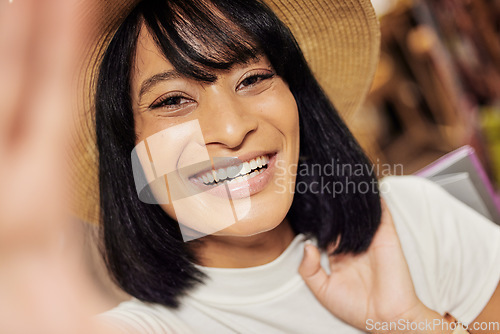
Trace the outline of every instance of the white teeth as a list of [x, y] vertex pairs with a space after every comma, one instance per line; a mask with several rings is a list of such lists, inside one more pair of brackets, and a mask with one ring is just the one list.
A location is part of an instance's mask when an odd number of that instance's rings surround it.
[[206, 176], [207, 177], [209, 182], [206, 183], [210, 183], [214, 182], [214, 178], [212, 173], [210, 172], [211, 173], [207, 173]]
[[223, 180], [227, 178], [227, 171], [224, 169], [222, 168], [217, 171], [218, 178], [221, 180]]
[[235, 178], [239, 173], [241, 168], [240, 167], [242, 166], [229, 166], [231, 167], [227, 168], [227, 177], [230, 178]]
[[252, 159], [250, 162], [250, 167], [252, 170], [257, 168], [257, 165], [255, 159]]
[[259, 174], [264, 170], [257, 171], [253, 171], [256, 169], [265, 166], [269, 163], [269, 158], [264, 155], [243, 163], [242, 165], [234, 166], [230, 166], [226, 168], [221, 168], [217, 170], [212, 170], [197, 178], [198, 181], [208, 185], [209, 184], [223, 182], [234, 183], [244, 181]]
[[251, 170], [250, 164], [248, 162], [244, 162], [240, 172], [241, 176], [242, 175], [248, 174]]

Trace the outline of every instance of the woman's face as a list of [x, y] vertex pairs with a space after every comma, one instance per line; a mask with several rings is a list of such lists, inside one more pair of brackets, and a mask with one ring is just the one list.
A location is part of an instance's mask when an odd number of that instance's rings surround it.
[[[296, 168], [299, 152], [299, 130], [298, 109], [294, 98], [287, 85], [274, 71], [266, 57], [236, 65], [227, 71], [215, 72], [217, 79], [214, 83], [205, 83], [188, 78], [178, 73], [157, 47], [146, 28], [142, 28], [140, 33], [131, 78], [131, 99], [135, 118], [136, 144], [146, 141], [149, 160], [153, 163], [156, 177], [166, 181], [169, 197], [160, 205], [168, 214], [179, 222], [186, 240], [209, 234], [240, 236], [249, 236], [275, 228], [285, 217], [292, 202]], [[161, 191], [152, 187], [156, 198]], [[192, 230], [202, 233], [196, 237]]]

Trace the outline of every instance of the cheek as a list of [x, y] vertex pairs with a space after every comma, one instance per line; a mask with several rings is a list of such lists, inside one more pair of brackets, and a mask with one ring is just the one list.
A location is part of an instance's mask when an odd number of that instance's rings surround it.
[[145, 139], [161, 131], [172, 127], [180, 123], [167, 118], [155, 117], [153, 114], [144, 113], [138, 114], [137, 112], [134, 116], [135, 132], [137, 136], [137, 142], [143, 141]]
[[297, 106], [293, 97], [290, 92], [290, 96], [287, 100], [285, 104], [284, 102], [281, 107], [281, 111], [277, 115], [279, 118], [276, 119], [276, 124], [279, 124], [279, 127], [286, 136], [290, 136], [293, 138], [298, 138], [299, 130], [299, 122], [298, 111]]
[[[141, 164], [144, 169], [152, 166], [148, 179], [151, 189], [156, 198], [166, 198], [162, 194], [166, 192], [165, 184], [167, 184], [170, 200], [164, 201], [159, 203], [162, 207], [172, 218], [177, 219], [172, 204], [172, 196], [181, 198], [186, 197], [185, 194], [180, 194], [178, 189], [183, 189], [183, 173], [189, 173], [189, 167], [210, 161], [198, 120], [185, 121], [183, 122], [168, 122], [163, 119], [153, 118], [149, 120], [142, 118], [135, 129], [139, 135], [137, 141], [138, 147], [144, 143], [147, 151], [141, 160]], [[160, 182], [154, 182], [161, 178]]]
[[[297, 104], [293, 95], [285, 84], [281, 88], [276, 90], [275, 95], [280, 98], [273, 99], [269, 105], [266, 114], [268, 115], [270, 124], [281, 133], [285, 140], [286, 145], [292, 160], [298, 160], [300, 142], [299, 133], [299, 117]], [[295, 163], [297, 161], [290, 161], [291, 163]]]
[[137, 116], [135, 130], [137, 137], [136, 144], [144, 141], [147, 145], [151, 160], [155, 166], [158, 173], [169, 173], [179, 168], [192, 164], [200, 162], [198, 157], [202, 157], [208, 160], [205, 144], [198, 120], [185, 118], [181, 120], [170, 118], [163, 118], [151, 116]]
[[299, 129], [298, 108], [294, 97], [286, 83], [281, 80], [276, 82], [272, 88], [263, 95], [257, 96], [254, 100], [246, 104], [257, 106], [260, 113], [259, 117], [261, 118], [278, 130], [284, 135], [298, 135]]

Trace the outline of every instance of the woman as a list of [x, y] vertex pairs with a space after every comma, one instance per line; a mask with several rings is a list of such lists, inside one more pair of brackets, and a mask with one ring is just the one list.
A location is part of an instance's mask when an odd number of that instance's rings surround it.
[[[112, 39], [100, 64], [96, 98], [96, 128], [99, 157], [99, 191], [105, 255], [110, 271], [120, 287], [134, 297], [102, 316], [114, 326], [140, 333], [222, 333], [391, 332], [450, 333], [448, 311], [465, 323], [477, 320], [498, 321], [500, 295], [498, 291], [500, 253], [495, 247], [500, 238], [500, 231], [496, 226], [441, 191], [438, 187], [416, 178], [390, 178], [381, 184], [387, 204], [381, 203], [373, 169], [316, 80], [289, 30], [266, 5], [256, 1], [170, 1], [142, 1], [130, 12]], [[365, 72], [348, 71], [340, 90], [331, 90], [334, 104], [346, 107], [356, 105], [365, 93], [371, 76], [376, 58], [377, 37], [375, 20], [367, 2], [291, 2], [270, 2], [291, 26], [304, 19], [307, 26], [326, 31], [329, 22], [313, 21], [316, 15], [338, 15], [339, 37], [316, 31], [308, 50], [312, 62], [319, 55], [312, 50], [328, 46], [338, 67], [350, 66], [348, 56], [358, 61], [359, 48]], [[368, 32], [370, 45], [362, 47], [361, 30]], [[356, 92], [353, 99], [343, 105], [341, 97], [351, 94], [347, 90]], [[323, 168], [331, 163], [342, 168], [329, 172]], [[352, 45], [351, 55], [340, 48]], [[426, 321], [442, 325], [421, 327]], [[467, 236], [468, 243], [457, 241]]]

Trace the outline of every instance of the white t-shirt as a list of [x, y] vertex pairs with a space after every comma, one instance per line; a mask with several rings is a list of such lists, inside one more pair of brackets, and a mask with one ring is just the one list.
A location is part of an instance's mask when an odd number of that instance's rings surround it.
[[[442, 314], [448, 312], [464, 323], [472, 322], [489, 301], [500, 279], [500, 228], [448, 194], [438, 186], [421, 178], [411, 177], [387, 177], [381, 183], [381, 191], [392, 214], [418, 297], [428, 307]], [[239, 269], [208, 268], [200, 267], [210, 278], [181, 300], [181, 307], [175, 310], [159, 305], [144, 303], [135, 299], [123, 303], [102, 315], [104, 319], [109, 320], [123, 329], [123, 333], [156, 334], [179, 333], [318, 333], [361, 333], [330, 314], [316, 299], [303, 281], [297, 271], [303, 256], [304, 235], [298, 235], [284, 252], [272, 262], [261, 266]], [[328, 257], [323, 253], [322, 263], [328, 269]]]

